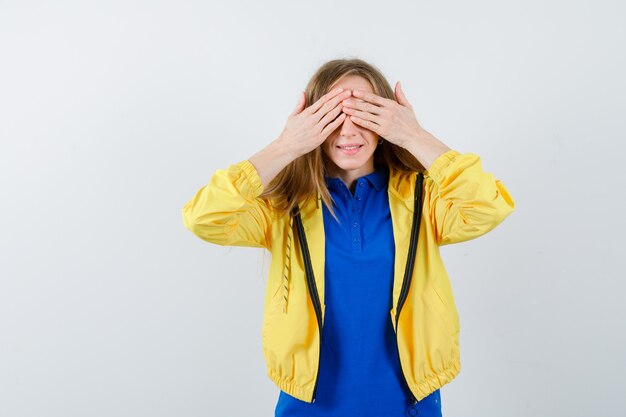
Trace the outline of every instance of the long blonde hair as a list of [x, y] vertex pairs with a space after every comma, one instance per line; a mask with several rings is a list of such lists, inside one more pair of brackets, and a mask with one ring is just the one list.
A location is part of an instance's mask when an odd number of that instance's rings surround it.
[[[267, 199], [281, 216], [291, 212], [295, 206], [305, 202], [310, 198], [317, 198], [318, 194], [332, 215], [337, 219], [332, 206], [332, 200], [324, 179], [326, 172], [326, 158], [320, 146], [315, 149], [297, 158], [280, 171], [259, 197]], [[307, 85], [305, 91], [306, 100], [305, 109], [331, 90], [334, 84], [341, 78], [348, 75], [358, 75], [369, 81], [375, 94], [385, 98], [395, 100], [394, 92], [386, 79], [378, 68], [358, 58], [331, 60], [322, 65], [313, 75]], [[391, 169], [407, 172], [424, 171], [424, 167], [419, 162], [408, 150], [384, 140], [374, 152], [374, 166], [385, 166]]]

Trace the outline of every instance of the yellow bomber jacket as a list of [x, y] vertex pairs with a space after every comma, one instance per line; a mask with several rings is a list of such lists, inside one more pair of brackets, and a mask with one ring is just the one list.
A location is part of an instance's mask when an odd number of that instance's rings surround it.
[[[483, 170], [479, 155], [450, 149], [438, 157], [424, 173], [423, 202], [413, 275], [397, 323], [395, 319], [408, 254], [414, 203], [414, 189], [418, 172], [410, 174], [390, 170], [388, 192], [396, 252], [394, 268], [393, 301], [389, 314], [396, 336], [400, 363], [405, 382], [413, 395], [413, 400], [420, 400], [456, 377], [460, 371], [459, 319], [449, 278], [440, 255], [439, 247], [476, 238], [495, 228], [515, 209], [515, 202], [502, 182]], [[294, 238], [292, 216], [278, 216], [271, 206], [257, 197], [263, 192], [263, 185], [256, 169], [247, 159], [215, 172], [210, 179], [182, 208], [183, 225], [204, 241], [220, 245], [266, 248], [272, 255], [265, 293], [262, 332], [262, 348], [269, 378], [282, 390], [303, 401], [313, 402], [317, 380], [321, 340], [320, 328], [305, 274], [305, 265], [298, 240]], [[321, 308], [322, 326], [324, 315], [324, 282], [325, 239], [321, 196], [300, 206], [302, 221], [309, 249], [317, 295]]]

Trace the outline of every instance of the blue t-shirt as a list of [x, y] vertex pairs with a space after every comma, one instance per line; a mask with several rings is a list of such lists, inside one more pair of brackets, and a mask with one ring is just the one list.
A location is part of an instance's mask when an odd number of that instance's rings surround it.
[[333, 205], [340, 224], [333, 217], [324, 204], [323, 211], [325, 234], [325, 311], [316, 399], [312, 404], [293, 397], [281, 390], [275, 410], [275, 417], [346, 417], [350, 416], [369, 417], [405, 417], [412, 414], [421, 417], [441, 417], [440, 391], [436, 390], [409, 410], [412, 405], [402, 381], [395, 336], [389, 312], [391, 310], [395, 246], [387, 192], [389, 173], [387, 167], [378, 167], [376, 171], [357, 179], [354, 195], [340, 178], [325, 178], [334, 201]]

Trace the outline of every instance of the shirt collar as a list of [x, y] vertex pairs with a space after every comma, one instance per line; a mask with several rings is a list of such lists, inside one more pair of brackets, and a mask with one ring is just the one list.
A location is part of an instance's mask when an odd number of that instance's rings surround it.
[[[371, 173], [361, 177], [358, 179], [365, 178], [378, 192], [388, 183], [389, 173], [387, 167], [383, 166], [378, 166], [375, 171]], [[339, 178], [335, 177], [329, 177], [325, 175], [324, 176], [327, 186], [332, 184], [337, 181], [343, 181]]]

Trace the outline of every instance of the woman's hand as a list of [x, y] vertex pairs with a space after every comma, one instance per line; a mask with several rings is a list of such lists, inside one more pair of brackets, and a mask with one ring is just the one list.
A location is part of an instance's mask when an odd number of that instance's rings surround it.
[[334, 89], [320, 98], [317, 102], [303, 110], [305, 102], [305, 98], [304, 93], [300, 93], [300, 99], [295, 109], [289, 116], [285, 127], [278, 140], [293, 151], [297, 157], [303, 155], [320, 146], [333, 131], [344, 122], [346, 115], [342, 113], [343, 105], [341, 101], [351, 96], [350, 90]]
[[401, 89], [399, 81], [396, 85], [395, 94], [397, 101], [381, 97], [372, 93], [355, 90], [351, 93], [357, 98], [349, 98], [343, 102], [344, 106], [343, 110], [351, 119], [354, 123], [374, 132], [384, 139], [394, 144], [405, 148], [410, 143], [424, 131], [417, 120], [412, 107]]

